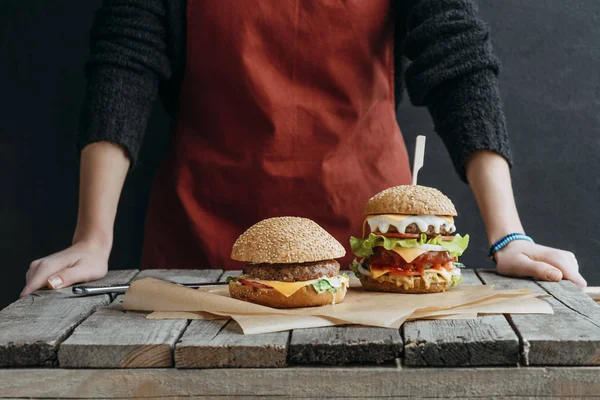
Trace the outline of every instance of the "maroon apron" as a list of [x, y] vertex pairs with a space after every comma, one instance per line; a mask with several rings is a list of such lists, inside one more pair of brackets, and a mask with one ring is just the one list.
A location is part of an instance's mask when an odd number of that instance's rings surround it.
[[347, 248], [348, 255], [341, 261], [344, 268], [352, 258], [348, 243], [349, 235], [360, 235], [363, 207], [372, 195], [390, 186], [410, 183], [410, 173], [405, 145], [396, 121], [394, 108], [393, 13], [391, 0], [188, 0], [186, 68], [168, 155], [160, 167], [154, 182], [146, 224], [142, 268], [198, 268], [241, 269], [243, 265], [230, 259], [232, 245], [238, 236], [251, 225], [263, 219], [278, 216], [299, 216], [312, 219], [328, 231]]

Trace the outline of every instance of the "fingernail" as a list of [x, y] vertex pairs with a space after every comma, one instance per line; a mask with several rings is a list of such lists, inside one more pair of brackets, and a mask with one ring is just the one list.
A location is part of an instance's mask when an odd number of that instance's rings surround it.
[[60, 277], [56, 276], [57, 277], [52, 277], [48, 280], [48, 284], [50, 285], [52, 289], [56, 289], [60, 287], [63, 283], [62, 279]]
[[556, 270], [548, 270], [546, 274], [546, 276], [547, 280], [556, 282], [561, 280], [562, 276], [560, 272]]

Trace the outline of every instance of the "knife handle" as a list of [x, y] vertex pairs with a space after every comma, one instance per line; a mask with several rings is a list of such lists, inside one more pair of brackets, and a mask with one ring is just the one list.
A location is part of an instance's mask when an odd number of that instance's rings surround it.
[[[80, 295], [112, 294], [125, 294], [130, 285], [126, 284], [117, 284], [115, 285], [108, 285], [100, 286], [88, 285], [84, 285], [74, 286], [72, 289], [73, 294]], [[227, 282], [202, 282], [200, 283], [175, 283], [178, 285], [193, 288], [198, 288], [206, 286], [216, 286], [227, 285]]]
[[130, 286], [128, 285], [118, 285], [96, 286], [91, 286], [85, 285], [87, 286], [75, 286], [71, 289], [74, 294], [83, 295], [108, 294], [124, 294]]

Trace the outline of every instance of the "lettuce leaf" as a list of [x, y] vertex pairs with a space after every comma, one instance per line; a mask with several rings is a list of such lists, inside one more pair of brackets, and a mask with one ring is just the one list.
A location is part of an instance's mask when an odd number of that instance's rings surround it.
[[366, 239], [362, 239], [351, 237], [350, 240], [352, 251], [357, 257], [370, 257], [373, 253], [373, 247], [382, 246], [387, 250], [391, 250], [397, 246], [411, 248], [425, 244], [442, 246], [446, 250], [454, 257], [461, 256], [468, 246], [469, 240], [469, 235], [462, 236], [458, 234], [454, 236], [452, 241], [443, 241], [440, 235], [430, 239], [423, 233], [418, 239], [411, 239], [391, 238], [370, 233]]
[[441, 240], [441, 236], [438, 236], [429, 240], [426, 244], [431, 244], [440, 245], [454, 257], [461, 256], [468, 246], [469, 242], [469, 235], [462, 236], [458, 234], [454, 236], [453, 241], [445, 241]]
[[354, 259], [350, 265], [350, 268], [356, 277], [360, 277], [360, 273], [359, 269], [360, 263], [357, 259]]
[[463, 276], [461, 275], [453, 275], [451, 278], [451, 286], [456, 286], [463, 281]]
[[[318, 281], [311, 284], [313, 287], [319, 294], [327, 291], [331, 293], [336, 293], [342, 286], [342, 280], [336, 276], [331, 278], [323, 278]], [[349, 277], [345, 274], [342, 275], [347, 278]]]
[[[322, 293], [326, 291], [332, 293], [336, 293], [342, 286], [342, 279], [338, 277], [327, 277], [320, 280], [311, 284], [318, 293]], [[238, 280], [238, 277], [230, 276], [226, 278], [226, 283], [235, 282]], [[341, 276], [347, 279], [350, 279], [346, 273], [342, 273]]]

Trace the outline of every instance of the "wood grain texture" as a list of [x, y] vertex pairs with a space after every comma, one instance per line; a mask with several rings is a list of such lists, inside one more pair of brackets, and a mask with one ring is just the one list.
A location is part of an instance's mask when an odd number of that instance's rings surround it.
[[[569, 284], [563, 284], [537, 283], [531, 280], [505, 277], [497, 274], [490, 270], [477, 270], [478, 274], [483, 281], [496, 287], [510, 289], [526, 287], [537, 293], [544, 294], [549, 293], [553, 296], [543, 299], [551, 304], [555, 314], [510, 315], [509, 319], [521, 337], [522, 343], [522, 356], [524, 365], [600, 365], [600, 321], [596, 318], [597, 314], [590, 305], [591, 300], [580, 290], [572, 290]], [[543, 289], [548, 287], [548, 292]]]
[[149, 277], [160, 279], [180, 284], [187, 283], [217, 282], [219, 278], [223, 273], [223, 270], [216, 269], [208, 270], [188, 270], [166, 269], [154, 269], [152, 270], [143, 270], [136, 276], [134, 280], [137, 280]]
[[[281, 367], [286, 365], [287, 351], [289, 332], [282, 332], [257, 335], [244, 335], [236, 321], [220, 320], [205, 321], [201, 320], [193, 320], [183, 335], [175, 350], [175, 367], [180, 368], [246, 367]], [[242, 270], [224, 271], [218, 280], [223, 283], [228, 276], [238, 276], [242, 274]]]
[[[57, 352], [59, 344], [68, 336], [77, 325], [99, 307], [109, 304], [110, 298], [106, 295], [78, 298], [73, 295], [70, 288], [59, 290], [41, 290], [18, 300], [0, 312], [0, 366], [9, 366], [13, 367], [26, 366], [55, 366], [57, 362]], [[100, 285], [128, 282], [137, 273], [136, 269], [123, 271], [108, 271], [107, 277], [89, 284]]]
[[584, 317], [588, 319], [591, 323], [596, 324], [600, 329], [600, 306], [588, 295], [581, 289], [571, 282], [566, 280], [559, 282], [544, 282], [540, 281], [536, 283], [567, 307]]
[[[146, 320], [146, 313], [122, 311], [123, 296], [119, 296], [115, 302], [108, 307], [100, 309], [74, 331], [73, 335], [60, 347], [59, 360], [61, 367], [86, 368], [132, 368], [165, 367], [173, 366], [173, 351], [175, 344], [187, 326], [187, 320]], [[144, 270], [137, 275], [134, 280], [150, 277], [170, 281], [175, 283], [216, 282], [221, 274], [222, 270]]]
[[123, 296], [118, 296], [116, 300], [108, 306], [99, 309], [74, 330], [70, 337], [60, 345], [58, 353], [59, 364], [61, 368], [134, 368], [169, 367], [173, 365], [172, 350], [179, 337], [187, 325], [187, 320], [146, 320], [147, 313], [124, 311], [122, 307]]
[[470, 269], [462, 269], [461, 271], [463, 278], [463, 282], [460, 283], [460, 285], [482, 285], [482, 283], [475, 271], [476, 270]]
[[231, 320], [193, 320], [185, 331], [175, 349], [175, 367], [180, 368], [209, 368], [224, 367], [228, 368], [237, 367], [282, 367], [286, 365], [289, 332], [281, 332], [252, 335], [244, 335], [238, 324]]
[[396, 398], [520, 398], [534, 397], [540, 399], [555, 397], [592, 398], [600, 393], [600, 367], [458, 368], [403, 368], [369, 366], [371, 367], [323, 368], [299, 367], [268, 369], [253, 368], [243, 369], [211, 369], [203, 370], [151, 369], [108, 370], [86, 369], [0, 369], [0, 393], [5, 397], [42, 398], [151, 398], [207, 396], [275, 396], [324, 398], [328, 397], [347, 398], [391, 397]]
[[[520, 346], [518, 337], [504, 316], [483, 316], [473, 320], [427, 320], [405, 322], [402, 327], [402, 332], [405, 343], [404, 348], [404, 363], [408, 366], [477, 366], [516, 365], [520, 358]], [[474, 270], [469, 269], [462, 270], [464, 281], [460, 284], [473, 285], [482, 285]]]
[[[356, 364], [378, 364], [393, 361], [401, 356], [403, 343], [398, 330], [382, 328], [347, 326], [334, 326], [317, 328], [301, 329], [292, 331], [289, 353], [289, 359], [291, 364], [322, 364], [333, 365]], [[341, 269], [340, 273], [345, 273], [349, 276], [352, 287], [360, 287], [360, 282], [351, 271]]]
[[139, 272], [139, 270], [135, 269], [125, 269], [123, 270], [112, 270], [108, 271], [107, 276], [99, 280], [90, 282], [89, 285], [99, 285], [97, 286], [106, 285], [110, 285], [124, 283], [130, 283]]
[[356, 326], [335, 326], [331, 327], [314, 328], [294, 330], [291, 339], [289, 353], [290, 364], [327, 364], [332, 365], [378, 363], [393, 361], [401, 356], [403, 343], [398, 329], [379, 328]]
[[519, 338], [503, 316], [483, 316], [473, 320], [446, 320], [416, 321], [408, 322], [403, 325], [403, 335], [405, 342], [405, 350], [404, 363], [408, 366], [481, 366], [504, 365], [517, 365], [520, 358]]

